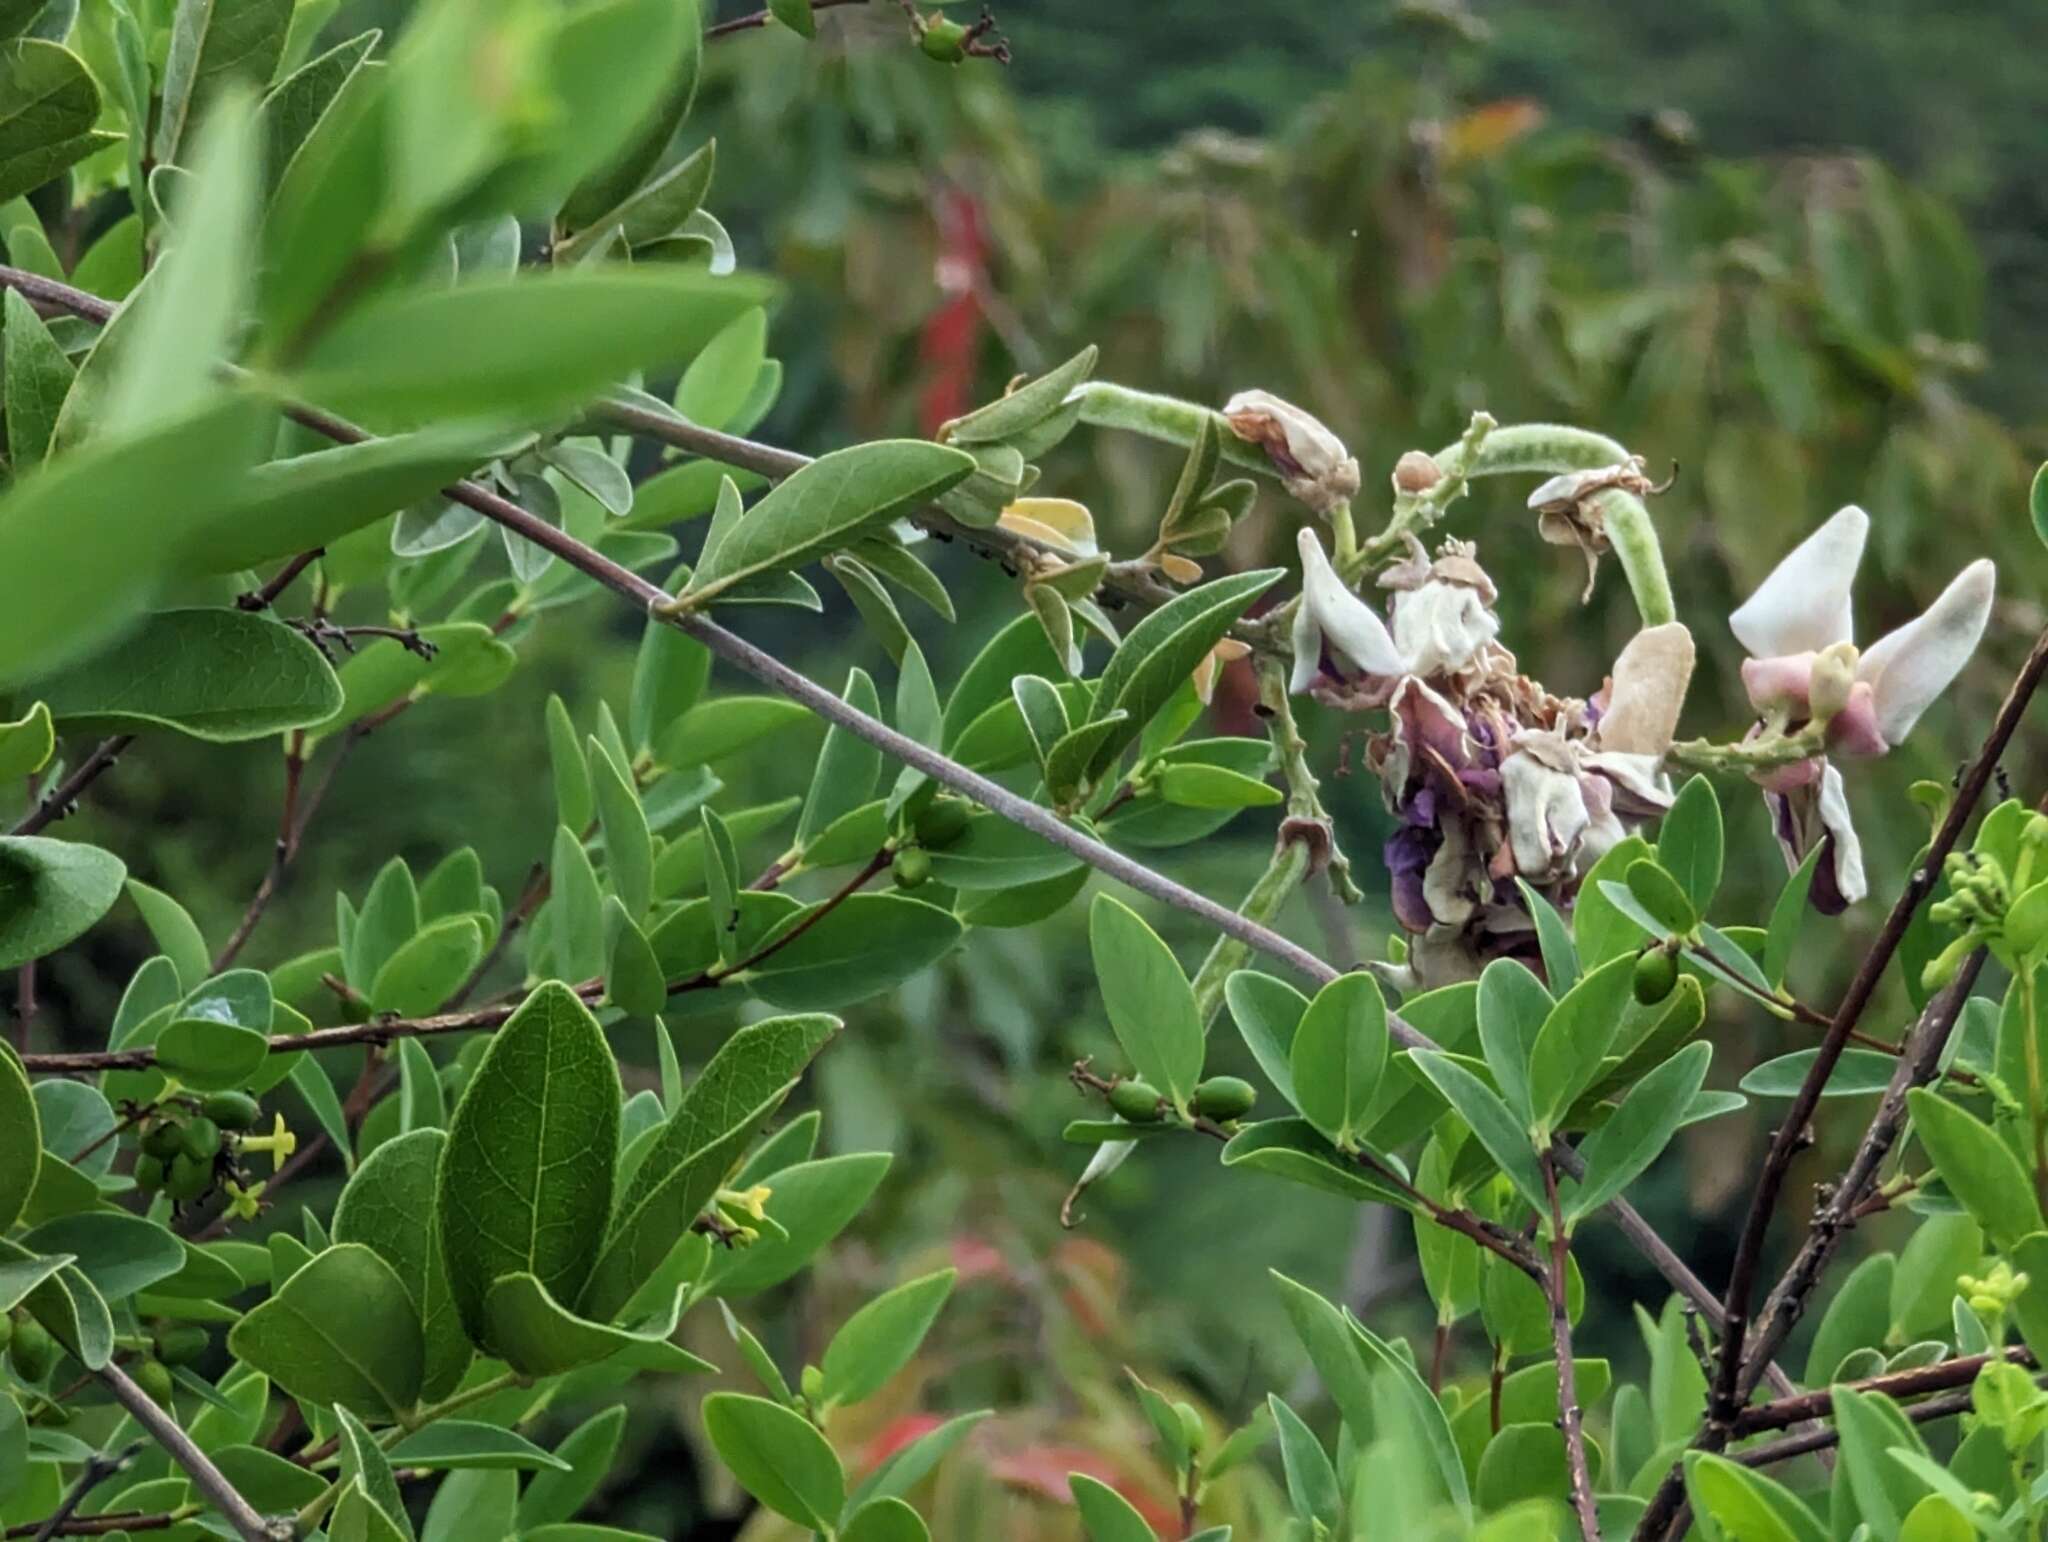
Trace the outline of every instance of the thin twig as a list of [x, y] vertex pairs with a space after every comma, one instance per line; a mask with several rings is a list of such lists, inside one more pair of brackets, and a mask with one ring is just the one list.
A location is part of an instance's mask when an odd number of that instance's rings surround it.
[[258, 1513], [183, 1430], [116, 1364], [111, 1362], [95, 1373], [125, 1410], [189, 1476], [197, 1493], [223, 1516], [245, 1542], [281, 1542], [292, 1535], [288, 1522], [273, 1524]]
[[[707, 42], [746, 31], [767, 27], [773, 23], [774, 18], [771, 11], [763, 10], [709, 26], [703, 35]], [[811, 0], [811, 9], [815, 11], [853, 4], [866, 4], [868, 0]]]
[[80, 765], [55, 788], [44, 794], [33, 809], [14, 825], [9, 834], [17, 836], [33, 835], [72, 811], [84, 791], [102, 774], [112, 766], [133, 740], [133, 735], [121, 734], [103, 739]]
[[1584, 1542], [1600, 1542], [1601, 1535], [1592, 1488], [1585, 1438], [1583, 1409], [1578, 1398], [1567, 1293], [1569, 1270], [1569, 1246], [1558, 1189], [1556, 1165], [1547, 1151], [1540, 1161], [1551, 1224], [1550, 1265], [1541, 1278], [1549, 1308], [1556, 1376], [1560, 1427], [1563, 1437], [1567, 1464], [1569, 1497]]
[[288, 561], [274, 577], [257, 589], [237, 596], [236, 605], [245, 611], [258, 612], [269, 608], [301, 573], [324, 554], [324, 549], [315, 549], [300, 553]]
[[[1997, 1361], [2026, 1366], [2034, 1365], [2032, 1354], [2022, 1347], [2015, 1346], [2000, 1353], [1968, 1356], [1848, 1383], [1857, 1392], [1880, 1393], [1897, 1400], [1970, 1385], [1985, 1366]], [[1743, 1410], [1736, 1422], [1738, 1437], [1787, 1427], [1811, 1419], [1827, 1417], [1834, 1409], [1834, 1388], [1825, 1388]]]
[[130, 1443], [120, 1451], [111, 1454], [95, 1451], [90, 1455], [56, 1510], [42, 1521], [32, 1532], [36, 1542], [45, 1542], [66, 1532], [68, 1523], [94, 1488], [107, 1479], [123, 1470], [143, 1448], [145, 1443], [139, 1440]]

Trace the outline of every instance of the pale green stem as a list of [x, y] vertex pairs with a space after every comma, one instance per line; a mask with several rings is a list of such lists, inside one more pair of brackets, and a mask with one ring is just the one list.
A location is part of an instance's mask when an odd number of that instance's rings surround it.
[[1287, 806], [1289, 817], [1316, 822], [1329, 834], [1329, 879], [1339, 899], [1347, 905], [1357, 903], [1363, 896], [1351, 878], [1351, 864], [1335, 840], [1334, 824], [1320, 798], [1320, 782], [1307, 762], [1307, 746], [1294, 717], [1286, 676], [1278, 659], [1263, 655], [1258, 662], [1261, 702], [1267, 713], [1267, 731], [1289, 791]]
[[1177, 398], [1139, 391], [1100, 380], [1079, 386], [1067, 401], [1079, 404], [1081, 421], [1094, 426], [1125, 430], [1185, 448], [1194, 444], [1204, 417], [1216, 419], [1221, 458], [1248, 469], [1274, 476], [1272, 463], [1259, 448], [1240, 439], [1213, 409]]
[[1724, 745], [1704, 740], [1681, 741], [1673, 744], [1667, 753], [1667, 762], [1696, 770], [1728, 774], [1741, 774], [1780, 767], [1811, 758], [1825, 751], [1827, 724], [1813, 721], [1793, 733], [1767, 732], [1756, 738]]
[[[1269, 925], [1307, 875], [1311, 861], [1311, 852], [1306, 841], [1291, 838], [1278, 846], [1266, 868], [1239, 907], [1239, 914], [1262, 925]], [[1206, 1031], [1220, 1008], [1229, 975], [1244, 967], [1250, 956], [1250, 946], [1227, 936], [1219, 936], [1193, 979], [1192, 986], [1198, 1011]]]

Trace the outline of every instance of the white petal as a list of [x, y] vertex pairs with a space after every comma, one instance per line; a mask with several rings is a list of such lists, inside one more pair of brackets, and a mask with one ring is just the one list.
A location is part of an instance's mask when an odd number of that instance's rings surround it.
[[1833, 840], [1832, 854], [1837, 887], [1845, 903], [1854, 904], [1864, 898], [1868, 891], [1859, 838], [1854, 828], [1841, 775], [1831, 763], [1823, 767], [1819, 788], [1818, 809], [1823, 825]]
[[1891, 745], [1899, 744], [1927, 708], [1955, 678], [1974, 651], [1985, 628], [1995, 592], [1995, 567], [1989, 559], [1980, 559], [1964, 569], [1922, 615], [1878, 640], [1860, 659], [1856, 676], [1872, 685], [1878, 729]]
[[1360, 670], [1379, 676], [1398, 676], [1408, 672], [1385, 624], [1375, 610], [1344, 585], [1326, 558], [1314, 531], [1306, 526], [1297, 535], [1304, 568], [1304, 609], [1312, 613], [1314, 622], [1333, 648]]
[[1308, 691], [1321, 677], [1322, 634], [1311, 608], [1304, 598], [1296, 609], [1291, 628], [1293, 663], [1289, 686], [1290, 693], [1299, 694]]
[[1817, 652], [1833, 643], [1853, 641], [1850, 591], [1868, 531], [1868, 517], [1858, 506], [1847, 505], [1786, 556], [1743, 605], [1729, 617], [1732, 632], [1752, 656], [1761, 658], [1801, 652]]
[[1508, 756], [1501, 765], [1512, 852], [1519, 872], [1533, 880], [1550, 876], [1586, 829], [1591, 819], [1574, 775], [1547, 767], [1536, 755], [1524, 750]]

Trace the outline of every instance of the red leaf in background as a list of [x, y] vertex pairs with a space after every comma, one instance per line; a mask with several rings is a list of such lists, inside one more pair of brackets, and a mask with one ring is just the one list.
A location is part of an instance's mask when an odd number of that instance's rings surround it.
[[931, 1414], [912, 1414], [898, 1417], [883, 1427], [869, 1443], [858, 1464], [858, 1471], [864, 1477], [906, 1446], [938, 1427], [944, 1422], [939, 1416]]
[[999, 1250], [984, 1239], [973, 1237], [955, 1237], [949, 1245], [950, 1261], [958, 1273], [957, 1285], [983, 1279], [1013, 1280], [1014, 1276]]
[[1071, 1504], [1068, 1474], [1079, 1472], [1114, 1488], [1139, 1511], [1156, 1532], [1165, 1535], [1179, 1527], [1179, 1510], [1136, 1481], [1096, 1451], [1085, 1447], [1048, 1443], [1037, 1443], [995, 1455], [989, 1463], [989, 1474], [1002, 1483], [1063, 1505]]
[[938, 248], [933, 277], [945, 300], [926, 321], [919, 340], [919, 356], [926, 379], [920, 400], [920, 422], [923, 433], [933, 434], [941, 424], [968, 411], [974, 403], [977, 346], [983, 316], [977, 294], [986, 277], [987, 244], [977, 204], [964, 190], [948, 187], [936, 199], [935, 215], [938, 227]]

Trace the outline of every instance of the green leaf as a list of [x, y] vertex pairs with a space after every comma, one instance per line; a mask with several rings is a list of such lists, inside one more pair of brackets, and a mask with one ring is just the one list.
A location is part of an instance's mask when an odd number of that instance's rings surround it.
[[1874, 1349], [1883, 1344], [1889, 1321], [1889, 1302], [1896, 1270], [1896, 1257], [1889, 1253], [1875, 1253], [1861, 1260], [1846, 1278], [1820, 1319], [1801, 1378], [1810, 1385], [1825, 1385], [1837, 1379], [1836, 1372], [1850, 1354], [1867, 1348]]
[[1946, 1337], [1952, 1324], [1951, 1305], [1957, 1295], [1957, 1278], [1975, 1272], [1985, 1252], [1982, 1230], [1971, 1216], [1944, 1214], [1926, 1216], [1901, 1251], [1893, 1276], [1887, 1344], [1905, 1344], [1936, 1334]]
[[1642, 859], [1631, 864], [1625, 873], [1626, 893], [1622, 895], [1610, 890], [1603, 890], [1607, 898], [1626, 913], [1631, 913], [1624, 899], [1631, 899], [1640, 912], [1636, 919], [1648, 918], [1652, 934], [1688, 935], [1698, 925], [1700, 916], [1678, 881], [1654, 859]]
[[448, 1139], [441, 1129], [419, 1128], [384, 1141], [364, 1160], [344, 1190], [331, 1220], [334, 1241], [366, 1245], [385, 1261], [403, 1287], [420, 1328], [423, 1351], [420, 1396], [430, 1402], [449, 1395], [460, 1382], [472, 1359], [472, 1351], [455, 1311], [435, 1215], [438, 1170]]
[[541, 1471], [528, 1480], [518, 1502], [517, 1520], [519, 1535], [527, 1536], [538, 1528], [571, 1520], [609, 1475], [625, 1423], [627, 1408], [619, 1404], [590, 1417], [564, 1437], [553, 1452], [561, 1470]]
[[916, 1510], [899, 1498], [888, 1496], [867, 1503], [852, 1513], [839, 1535], [842, 1542], [930, 1542], [930, 1532]]
[[1657, 860], [1675, 880], [1697, 914], [1704, 915], [1719, 885], [1723, 866], [1723, 823], [1718, 799], [1705, 775], [1696, 775], [1683, 786], [1658, 830]]
[[[810, 846], [823, 831], [873, 798], [882, 768], [882, 752], [835, 723], [827, 731], [799, 821], [794, 844], [801, 850]], [[857, 667], [851, 670], [841, 700], [869, 717], [879, 716], [879, 700], [871, 678]]]
[[160, 951], [172, 961], [180, 980], [196, 988], [210, 973], [209, 952], [197, 925], [183, 905], [170, 895], [130, 877], [125, 884], [128, 895], [141, 914]]
[[879, 1498], [901, 1495], [916, 1486], [977, 1426], [991, 1416], [987, 1409], [955, 1416], [903, 1446], [876, 1466], [849, 1497], [848, 1508], [857, 1510]]
[[1001, 398], [943, 425], [939, 435], [948, 442], [964, 444], [996, 443], [1036, 427], [1060, 407], [1074, 389], [1092, 375], [1099, 354], [1095, 345], [1089, 345], [1071, 358], [1036, 379], [1006, 391]]
[[1627, 892], [1622, 880], [1631, 864], [1651, 855], [1652, 849], [1640, 836], [1630, 835], [1610, 848], [1583, 877], [1573, 910], [1572, 929], [1582, 968], [1590, 969], [1625, 952], [1634, 953], [1640, 944], [1639, 924], [1618, 910], [1601, 884], [1611, 881]]
[[209, 107], [231, 84], [265, 87], [282, 55], [292, 16], [293, 0], [179, 0], [171, 22], [170, 45], [163, 69], [163, 84], [152, 154], [158, 163], [180, 164], [182, 144], [191, 127], [210, 120]]
[[1471, 1128], [1474, 1135], [1526, 1201], [1545, 1214], [1548, 1206], [1535, 1149], [1527, 1132], [1500, 1097], [1457, 1060], [1442, 1052], [1415, 1050], [1410, 1058]]
[[699, 702], [670, 724], [657, 741], [657, 760], [676, 770], [723, 760], [769, 735], [810, 720], [807, 708], [785, 697], [737, 695]]
[[1284, 795], [1269, 783], [1220, 767], [1195, 764], [1171, 764], [1161, 767], [1156, 785], [1167, 802], [1185, 807], [1208, 809], [1233, 809], [1278, 805], [1284, 801]]
[[1114, 1489], [1091, 1477], [1078, 1473], [1069, 1473], [1069, 1484], [1089, 1542], [1158, 1542], [1156, 1534], [1138, 1511]]
[[2006, 1144], [1986, 1124], [1927, 1088], [1913, 1088], [1907, 1097], [1916, 1134], [1951, 1193], [1981, 1223], [1994, 1243], [2009, 1248], [2025, 1235], [2043, 1229], [2042, 1212], [2032, 1184]]
[[1368, 974], [1352, 972], [1324, 986], [1304, 1012], [1293, 1037], [1289, 1060], [1295, 1102], [1307, 1119], [1342, 1150], [1351, 1147], [1361, 1135], [1387, 1063], [1388, 1035], [1385, 1004], [1376, 980]]
[[2030, 486], [2029, 506], [2035, 532], [2044, 544], [2048, 544], [2048, 464], [2044, 464], [2037, 472]]
[[1156, 713], [1171, 700], [1183, 682], [1251, 601], [1281, 576], [1280, 570], [1263, 570], [1222, 578], [1188, 591], [1146, 616], [1127, 634], [1101, 673], [1089, 715], [1091, 722], [1121, 710], [1127, 716], [1121, 730], [1098, 745], [1087, 766], [1092, 779], [1099, 779]]
[[342, 688], [324, 657], [301, 633], [269, 618], [232, 608], [164, 611], [151, 616], [112, 647], [37, 684], [62, 732], [134, 733], [160, 729], [215, 743], [238, 742], [327, 721], [342, 707]]
[[418, 1319], [404, 1285], [384, 1258], [362, 1244], [338, 1244], [321, 1252], [290, 1276], [271, 1298], [252, 1309], [229, 1331], [228, 1349], [291, 1395], [313, 1403], [337, 1404], [365, 1417], [388, 1419], [413, 1406], [421, 1385], [423, 1353]]
[[1686, 1110], [1702, 1084], [1711, 1058], [1711, 1046], [1702, 1042], [1689, 1045], [1640, 1080], [1603, 1125], [1580, 1147], [1586, 1174], [1564, 1205], [1567, 1228], [1607, 1204], [1655, 1160], [1684, 1120]]
[[582, 841], [566, 826], [557, 826], [551, 858], [551, 893], [548, 909], [551, 926], [552, 955], [558, 971], [581, 981], [602, 974], [605, 962], [601, 888]]
[[1517, 877], [1517, 887], [1534, 922], [1538, 937], [1547, 989], [1560, 996], [1569, 991], [1578, 980], [1580, 969], [1576, 949], [1569, 926], [1554, 905], [1525, 881]]
[[0, 1311], [10, 1312], [40, 1286], [73, 1261], [68, 1256], [34, 1257], [24, 1249], [17, 1248], [0, 1255]]
[[1788, 879], [1774, 903], [1767, 926], [1763, 971], [1773, 987], [1782, 986], [1808, 912], [1808, 896], [1817, 866], [1825, 848], [1817, 845]]
[[1072, 873], [1081, 860], [1037, 834], [995, 814], [979, 813], [971, 816], [963, 832], [943, 846], [930, 849], [933, 877], [946, 885], [964, 891], [1004, 890]]
[[835, 452], [813, 461], [775, 487], [719, 540], [709, 541], [685, 593], [703, 601], [752, 576], [793, 568], [833, 547], [846, 544], [864, 528], [886, 522], [958, 482], [974, 468], [970, 456], [924, 441], [879, 441]]
[[852, 895], [808, 926], [811, 908], [791, 915], [756, 945], [756, 951], [775, 950], [738, 976], [762, 999], [785, 1010], [832, 1010], [875, 996], [924, 971], [952, 951], [964, 933], [963, 925], [951, 912], [903, 894], [877, 893]]
[[1291, 1050], [1300, 1020], [1307, 1007], [1307, 998], [1285, 982], [1258, 972], [1240, 969], [1227, 978], [1224, 996], [1242, 1037], [1261, 1069], [1288, 1103], [1295, 1103]]
[[4, 300], [5, 357], [0, 366], [0, 405], [6, 413], [6, 451], [17, 476], [42, 463], [62, 404], [76, 371], [35, 310], [19, 292], [9, 289]]
[[836, 1333], [824, 1352], [822, 1397], [827, 1406], [860, 1403], [876, 1393], [907, 1364], [919, 1348], [950, 1293], [958, 1271], [947, 1269], [897, 1286], [864, 1305]]
[[603, 836], [606, 871], [617, 897], [622, 901], [630, 918], [637, 922], [647, 912], [652, 890], [653, 851], [648, 821], [627, 773], [593, 737], [587, 744], [590, 773]]
[[378, 871], [350, 937], [344, 933], [344, 943], [348, 956], [348, 978], [360, 989], [368, 989], [385, 962], [419, 930], [420, 918], [417, 890], [409, 868], [402, 858], [393, 857]]
[[94, 129], [100, 114], [100, 97], [91, 75], [77, 56], [55, 43], [33, 38], [16, 38], [0, 43], [0, 203], [43, 185], [77, 162], [119, 137]]
[[681, 718], [700, 698], [710, 675], [711, 655], [702, 643], [659, 620], [651, 619], [645, 626], [635, 663], [628, 714], [628, 724], [634, 749], [647, 750], [655, 745], [669, 725]]
[[[725, 429], [745, 404], [765, 359], [767, 326], [766, 310], [756, 308], [740, 313], [709, 342], [684, 371], [673, 398], [676, 411], [689, 422], [713, 429]], [[633, 199], [627, 207], [650, 202], [667, 203], [667, 189], [675, 188], [678, 213], [661, 229], [644, 223], [636, 236], [630, 220], [627, 231], [630, 244], [668, 234], [683, 222], [701, 198], [711, 176], [712, 146], [707, 144]], [[696, 197], [689, 197], [689, 182], [698, 181]], [[689, 207], [679, 207], [686, 198]]]
[[607, 895], [603, 907], [606, 948], [605, 985], [607, 999], [630, 1016], [652, 1017], [662, 1010], [668, 995], [659, 962], [644, 934], [628, 913], [616, 895]]
[[720, 1049], [693, 1084], [627, 1185], [593, 1264], [581, 1309], [588, 1316], [607, 1319], [625, 1305], [667, 1256], [676, 1238], [686, 1232], [811, 1059], [839, 1029], [835, 1018], [815, 1015], [772, 1018], [738, 1030]]
[[579, 742], [565, 706], [558, 695], [550, 694], [545, 713], [545, 726], [559, 825], [573, 832], [584, 829], [594, 815], [594, 801], [586, 756]]
[[126, 870], [119, 858], [96, 847], [41, 836], [0, 836], [0, 969], [9, 969], [55, 951], [87, 930], [112, 907], [121, 894]]
[[774, 20], [804, 38], [811, 39], [816, 37], [816, 24], [812, 8], [812, 0], [770, 0], [768, 10]]
[[766, 1205], [767, 1217], [781, 1228], [781, 1236], [767, 1235], [746, 1249], [716, 1249], [698, 1285], [699, 1292], [730, 1301], [765, 1290], [791, 1277], [852, 1223], [878, 1187], [892, 1160], [888, 1152], [861, 1152], [797, 1163], [765, 1175], [742, 1173], [740, 1181], [768, 1181], [772, 1190]]
[[21, 718], [11, 722], [0, 721], [0, 782], [18, 781], [35, 773], [49, 763], [55, 748], [55, 735], [49, 711], [42, 702], [36, 701]]
[[22, 1063], [11, 1051], [0, 1052], [0, 1234], [4, 1234], [21, 1215], [36, 1184], [42, 1149], [42, 1134], [38, 1107]]
[[[1822, 1097], [1866, 1096], [1884, 1092], [1898, 1066], [1897, 1055], [1851, 1046], [1844, 1049], [1822, 1090]], [[1754, 1096], [1791, 1098], [1798, 1094], [1819, 1054], [1819, 1049], [1805, 1049], [1778, 1056], [1753, 1068], [1739, 1083], [1741, 1090]]]
[[570, 1464], [558, 1455], [547, 1452], [510, 1429], [472, 1421], [445, 1418], [412, 1432], [390, 1449], [389, 1458], [395, 1467], [439, 1471], [462, 1470], [570, 1470]]
[[701, 1408], [705, 1429], [723, 1462], [743, 1488], [768, 1508], [802, 1526], [830, 1534], [845, 1504], [845, 1477], [834, 1450], [808, 1421], [786, 1408], [757, 1397], [718, 1392], [706, 1398]]
[[532, 1376], [556, 1375], [641, 1350], [653, 1353], [648, 1369], [702, 1369], [704, 1364], [668, 1342], [674, 1327], [674, 1313], [645, 1333], [589, 1321], [562, 1305], [532, 1272], [519, 1272], [496, 1279], [487, 1291], [482, 1308], [486, 1334], [496, 1354], [515, 1369]]
[[484, 1299], [501, 1277], [528, 1272], [554, 1297], [574, 1300], [589, 1277], [611, 1208], [621, 1099], [617, 1068], [597, 1020], [567, 987], [550, 981], [535, 991], [496, 1035], [468, 1083], [451, 1123], [437, 1187], [437, 1221], [452, 1294], [465, 1329], [480, 1347], [491, 1346]]
[[1289, 1405], [1270, 1393], [1266, 1401], [1278, 1438], [1289, 1497], [1296, 1516], [1310, 1519], [1332, 1530], [1339, 1524], [1342, 1500], [1336, 1473], [1322, 1444]]
[[393, 953], [377, 971], [369, 993], [373, 1010], [403, 1017], [422, 1016], [435, 1010], [456, 991], [483, 955], [485, 944], [482, 928], [475, 915], [448, 916], [425, 927]]
[[1205, 1054], [1203, 1025], [1188, 981], [1165, 943], [1128, 907], [1107, 894], [1097, 894], [1090, 909], [1090, 938], [1095, 967], [1111, 1026], [1138, 1076], [1152, 1083], [1184, 1111], [1202, 1070]]
[[[1243, 1166], [1359, 1202], [1381, 1203], [1403, 1209], [1413, 1209], [1413, 1201], [1397, 1187], [1375, 1176], [1352, 1156], [1341, 1152], [1304, 1119], [1278, 1118], [1243, 1125], [1225, 1146], [1220, 1161], [1227, 1167]], [[1400, 1174], [1400, 1162], [1387, 1154], [1362, 1148], [1383, 1167]], [[1164, 1130], [1162, 1126], [1146, 1126], [1139, 1129]], [[1111, 1125], [1111, 1130], [1131, 1128]]]
[[1583, 977], [1548, 1013], [1531, 1047], [1528, 1072], [1531, 1112], [1537, 1128], [1545, 1133], [1555, 1130], [1566, 1112], [1595, 1080], [1631, 1005], [1634, 963], [1625, 957], [1608, 961]]
[[1486, 1062], [1508, 1105], [1526, 1126], [1533, 1128], [1536, 1118], [1530, 1087], [1530, 1063], [1539, 1035], [1556, 1008], [1550, 995], [1527, 967], [1513, 959], [1498, 959], [1488, 964], [1481, 976], [1477, 1000], [1478, 1026]]
[[337, 1406], [336, 1413], [340, 1429], [340, 1472], [342, 1482], [358, 1484], [364, 1497], [374, 1507], [390, 1530], [409, 1542], [414, 1534], [392, 1467], [384, 1452], [370, 1432], [346, 1406]]
[[1927, 1491], [1923, 1481], [1890, 1455], [1896, 1448], [1924, 1458], [1928, 1454], [1918, 1435], [1894, 1403], [1880, 1393], [1861, 1392], [1844, 1384], [1831, 1388], [1840, 1443], [1839, 1482], [1846, 1483], [1861, 1518], [1877, 1536], [1898, 1536], [1904, 1518]]
[[630, 373], [655, 370], [691, 354], [736, 312], [762, 299], [762, 285], [735, 277], [717, 279], [674, 267], [651, 266], [633, 270], [585, 268], [507, 282], [402, 290], [357, 307], [324, 332], [310, 348], [291, 384], [292, 393], [343, 413], [419, 419], [504, 414], [535, 418], [579, 404]]
[[[263, 161], [266, 194], [274, 192], [292, 158], [349, 85], [383, 35], [374, 28], [337, 45], [293, 69], [267, 91], [258, 108], [258, 131], [265, 149]], [[281, 62], [289, 68], [289, 56]]]

